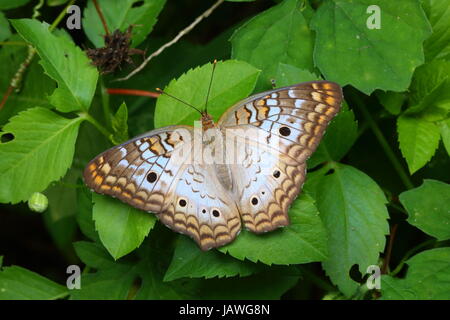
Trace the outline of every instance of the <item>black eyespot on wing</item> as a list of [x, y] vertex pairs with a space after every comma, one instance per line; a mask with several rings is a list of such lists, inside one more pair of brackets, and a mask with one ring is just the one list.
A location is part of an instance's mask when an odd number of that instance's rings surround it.
[[218, 210], [214, 209], [212, 212], [213, 216], [215, 217], [219, 217], [220, 216], [220, 212]]
[[179, 204], [181, 207], [185, 207], [187, 204], [186, 200], [182, 199], [179, 200]]
[[253, 205], [257, 205], [258, 203], [258, 199], [255, 197], [253, 197], [251, 201], [251, 202]]
[[281, 174], [279, 170], [275, 170], [273, 173], [273, 175], [275, 178], [279, 178]]
[[147, 180], [150, 184], [151, 183], [155, 182], [157, 178], [157, 174], [154, 172], [150, 172], [147, 176]]
[[283, 136], [289, 136], [291, 134], [291, 130], [287, 127], [284, 126], [279, 128], [279, 133]]

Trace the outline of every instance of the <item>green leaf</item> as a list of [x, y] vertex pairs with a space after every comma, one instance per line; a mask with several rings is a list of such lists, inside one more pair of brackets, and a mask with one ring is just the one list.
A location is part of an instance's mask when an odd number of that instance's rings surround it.
[[15, 8], [22, 6], [29, 2], [31, 0], [1, 0], [0, 3], [0, 10], [3, 10]]
[[428, 62], [434, 59], [448, 59], [450, 56], [450, 0], [422, 0], [422, 5], [425, 12], [432, 27], [433, 31], [432, 35], [424, 42], [424, 47], [425, 57]]
[[411, 107], [405, 111], [405, 114], [416, 116], [428, 121], [442, 120], [450, 117], [450, 62], [442, 60], [435, 60], [416, 69], [412, 83], [410, 87], [410, 103]]
[[71, 290], [71, 299], [76, 300], [123, 300], [127, 299], [131, 287], [136, 278], [136, 274], [131, 266], [124, 264], [120, 264], [116, 263], [111, 267], [95, 273], [82, 274], [80, 279], [81, 285], [81, 289], [77, 290]]
[[408, 222], [428, 234], [440, 240], [445, 240], [450, 239], [450, 185], [436, 180], [425, 180], [420, 187], [401, 193], [399, 197], [400, 201], [407, 211], [409, 216]]
[[450, 299], [450, 248], [446, 247], [423, 251], [406, 261], [409, 267], [406, 275], [403, 279], [399, 279], [388, 276], [383, 276], [381, 286], [382, 299], [387, 299], [442, 300], [446, 300]]
[[108, 268], [114, 266], [114, 262], [111, 257], [105, 249], [105, 248], [100, 245], [96, 243], [85, 241], [78, 241], [73, 244], [78, 257], [88, 266], [97, 269], [101, 269]]
[[295, 285], [298, 281], [299, 273], [291, 268], [283, 268], [266, 272], [262, 272], [251, 276], [241, 278], [237, 277], [226, 279], [214, 279], [199, 281], [192, 281], [186, 285], [189, 289], [189, 295], [187, 299], [192, 298], [204, 300], [279, 300], [284, 293]]
[[387, 201], [381, 189], [372, 179], [362, 172], [350, 166], [334, 163], [322, 171], [320, 176], [315, 178], [315, 183], [306, 189], [314, 194], [320, 214], [328, 232], [328, 245], [329, 259], [323, 262], [323, 267], [330, 278], [346, 296], [352, 296], [359, 284], [351, 279], [349, 272], [353, 265], [357, 265], [360, 272], [364, 275], [368, 266], [377, 264], [380, 252], [384, 251], [385, 241], [385, 236], [390, 231], [387, 221], [388, 213], [385, 205]]
[[259, 235], [243, 230], [235, 241], [219, 250], [241, 260], [247, 259], [254, 262], [260, 261], [266, 264], [296, 264], [307, 263], [317, 261], [324, 261], [328, 257], [327, 246], [327, 235], [314, 202], [310, 196], [303, 194], [292, 205], [289, 211], [289, 215], [291, 221], [289, 226], [271, 232], [266, 234]]
[[70, 250], [76, 231], [76, 221], [75, 217], [78, 210], [76, 183], [77, 179], [81, 176], [81, 171], [71, 168], [60, 182], [48, 188], [45, 192], [49, 200], [49, 208], [44, 214], [44, 222], [53, 240], [60, 250], [65, 251]]
[[[259, 70], [248, 64], [241, 61], [230, 60], [217, 63], [213, 81], [208, 101], [208, 113], [212, 115], [216, 121], [221, 114], [235, 103], [249, 96], [253, 90], [259, 74]], [[212, 64], [208, 64], [190, 70], [177, 79], [171, 81], [164, 91], [194, 106], [200, 110], [204, 109], [207, 94], [212, 72]], [[177, 124], [183, 124], [192, 125], [195, 120], [199, 120], [199, 115], [196, 111], [166, 95], [161, 95], [158, 99], [155, 112], [155, 128]]]
[[[342, 86], [350, 84], [368, 95], [376, 89], [396, 91], [404, 91], [408, 88], [414, 69], [425, 61], [421, 43], [430, 35], [430, 26], [418, 1], [404, 0], [391, 1], [387, 0], [331, 0], [323, 2], [312, 19], [311, 28], [316, 31], [316, 44], [314, 50], [314, 60], [316, 65], [324, 75], [326, 79], [338, 82]], [[369, 29], [367, 24], [374, 13], [365, 13], [370, 5], [377, 5], [380, 9], [381, 29]]]
[[313, 12], [310, 6], [299, 0], [285, 0], [279, 4], [259, 14], [247, 22], [234, 33], [230, 40], [232, 44], [232, 58], [249, 62], [263, 71], [256, 87], [258, 91], [266, 89], [270, 86], [270, 80], [275, 78], [279, 62], [289, 64], [301, 69], [313, 71], [313, 61], [312, 57], [314, 38], [312, 31], [308, 27], [309, 19]]
[[128, 122], [127, 124], [128, 118], [128, 111], [127, 107], [125, 103], [122, 103], [121, 105], [114, 116], [112, 120], [112, 127], [114, 131], [114, 132], [111, 136], [111, 141], [116, 145], [120, 144], [128, 140]]
[[1, 13], [0, 11], [0, 41], [3, 41], [7, 39], [11, 36], [11, 32], [8, 20], [6, 18], [2, 11]]
[[68, 289], [34, 272], [18, 266], [13, 266], [9, 267], [3, 267], [0, 273], [0, 300], [44, 300], [57, 299], [66, 295]]
[[347, 105], [345, 104], [342, 109], [332, 121], [329, 125], [324, 136], [317, 149], [308, 161], [308, 168], [313, 168], [319, 164], [328, 161], [338, 161], [346, 155], [356, 140], [358, 127], [353, 111], [349, 109]]
[[13, 25], [22, 37], [36, 48], [37, 52], [41, 58], [40, 62], [47, 74], [58, 83], [58, 87], [49, 98], [51, 103], [60, 111], [67, 112], [81, 110], [88, 110], [95, 92], [98, 75], [97, 71], [91, 64], [86, 54], [71, 41], [65, 37], [58, 37], [52, 34], [48, 29], [48, 25], [31, 19], [19, 19], [17, 20], [11, 20]]
[[[116, 30], [125, 31], [131, 25], [133, 25], [132, 38], [132, 46], [135, 47], [143, 41], [152, 30], [157, 21], [158, 16], [165, 4], [166, 0], [146, 0], [142, 1], [136, 0], [98, 0], [99, 5], [105, 18], [109, 32], [112, 33]], [[84, 13], [83, 22], [83, 29], [91, 42], [98, 48], [104, 47], [104, 40], [105, 30], [102, 24], [95, 7], [93, 1], [89, 1]]]
[[3, 133], [9, 133], [14, 136], [14, 140], [4, 143], [0, 143], [0, 187], [0, 202], [5, 203], [9, 202], [14, 203], [27, 200], [33, 192], [41, 192], [53, 181], [60, 179], [71, 165], [79, 126], [82, 118], [66, 119], [47, 109], [41, 108], [34, 108], [22, 112], [12, 118], [3, 128]]
[[94, 193], [92, 198], [94, 203], [93, 210], [93, 218], [95, 221], [95, 225], [102, 243], [115, 260], [129, 253], [138, 247], [153, 227], [156, 221], [156, 217], [152, 214], [137, 209], [116, 199], [106, 196]]
[[375, 93], [378, 99], [381, 104], [390, 114], [395, 115], [399, 115], [401, 112], [402, 107], [406, 99], [406, 97], [404, 93], [398, 92], [386, 91], [386, 92], [378, 90]]
[[58, 6], [66, 3], [70, 0], [47, 0], [47, 5], [50, 6]]
[[[46, 75], [45, 75], [41, 65], [38, 64], [38, 59], [34, 59], [26, 70], [25, 77], [19, 86], [19, 92], [13, 91], [0, 112], [0, 126], [8, 121], [8, 119], [20, 112], [36, 106], [52, 108], [48, 100], [48, 96], [56, 89], [56, 83]], [[20, 66], [26, 58], [28, 53], [28, 46], [5, 46], [0, 49], [0, 75], [0, 92], [5, 93], [10, 85], [10, 83]], [[10, 41], [24, 41], [19, 35], [15, 34], [10, 39]]]
[[215, 250], [211, 250], [203, 253], [193, 241], [184, 236], [179, 236], [171, 263], [164, 277], [164, 281], [169, 281], [185, 277], [192, 278], [197, 278], [230, 277], [238, 275], [243, 278], [262, 269], [259, 265], [235, 259], [225, 254], [223, 254]]
[[298, 83], [312, 81], [316, 80], [320, 80], [320, 77], [306, 70], [303, 70], [289, 64], [279, 63], [278, 66], [275, 79], [277, 87], [280, 87], [292, 85]]
[[432, 158], [439, 144], [440, 136], [439, 127], [432, 122], [424, 121], [419, 118], [402, 115], [397, 120], [397, 129], [399, 137], [400, 149], [404, 158], [406, 159], [410, 173], [412, 174], [421, 168]]
[[76, 215], [76, 219], [82, 233], [88, 238], [94, 241], [100, 242], [98, 234], [95, 228], [95, 223], [92, 216], [93, 207], [92, 200], [92, 194], [83, 183], [79, 181], [80, 188], [78, 188], [77, 197], [78, 209]]
[[450, 119], [446, 120], [439, 123], [440, 129], [440, 131], [443, 143], [447, 152], [449, 156], [450, 154]]

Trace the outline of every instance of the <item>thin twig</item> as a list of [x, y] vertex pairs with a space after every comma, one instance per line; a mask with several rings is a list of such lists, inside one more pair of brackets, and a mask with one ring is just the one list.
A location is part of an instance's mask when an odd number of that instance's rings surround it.
[[389, 242], [387, 249], [385, 258], [381, 272], [381, 274], [387, 274], [387, 272], [390, 262], [394, 240], [396, 235], [397, 227], [398, 229], [398, 224], [394, 224], [391, 229], [390, 233]]
[[101, 9], [99, 5], [98, 4], [97, 0], [93, 0], [94, 5], [99, 16], [101, 20], [103, 26], [105, 30], [106, 35], [109, 35], [109, 32], [107, 24]]
[[127, 80], [139, 72], [148, 64], [150, 60], [157, 56], [161, 53], [167, 48], [171, 46], [176, 43], [179, 39], [188, 33], [197, 25], [204, 19], [208, 17], [220, 4], [224, 2], [224, 0], [218, 0], [215, 4], [198, 17], [187, 27], [178, 33], [176, 37], [161, 47], [156, 51], [146, 58], [146, 60], [138, 67], [125, 77], [114, 80], [117, 81], [123, 81]]

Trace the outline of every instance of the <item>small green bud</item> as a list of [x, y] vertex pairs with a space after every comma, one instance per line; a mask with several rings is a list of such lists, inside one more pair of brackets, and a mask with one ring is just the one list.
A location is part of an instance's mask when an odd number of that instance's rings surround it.
[[28, 205], [31, 211], [37, 212], [40, 213], [44, 212], [47, 209], [48, 205], [48, 198], [43, 194], [38, 192], [34, 192], [28, 201]]

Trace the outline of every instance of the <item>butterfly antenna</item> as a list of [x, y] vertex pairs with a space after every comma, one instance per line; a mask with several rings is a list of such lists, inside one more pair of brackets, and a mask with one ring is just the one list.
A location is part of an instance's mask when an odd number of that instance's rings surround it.
[[207, 106], [210, 93], [211, 87], [212, 87], [213, 79], [214, 74], [217, 62], [216, 58], [213, 62], [213, 67], [210, 81], [208, 89], [207, 94], [205, 105], [205, 111], [207, 114]]
[[199, 109], [184, 101], [172, 95], [165, 92], [161, 89], [160, 88], [156, 88], [156, 91], [161, 92], [159, 93], [164, 94], [184, 104], [192, 108], [201, 114], [203, 113], [199, 110]]

